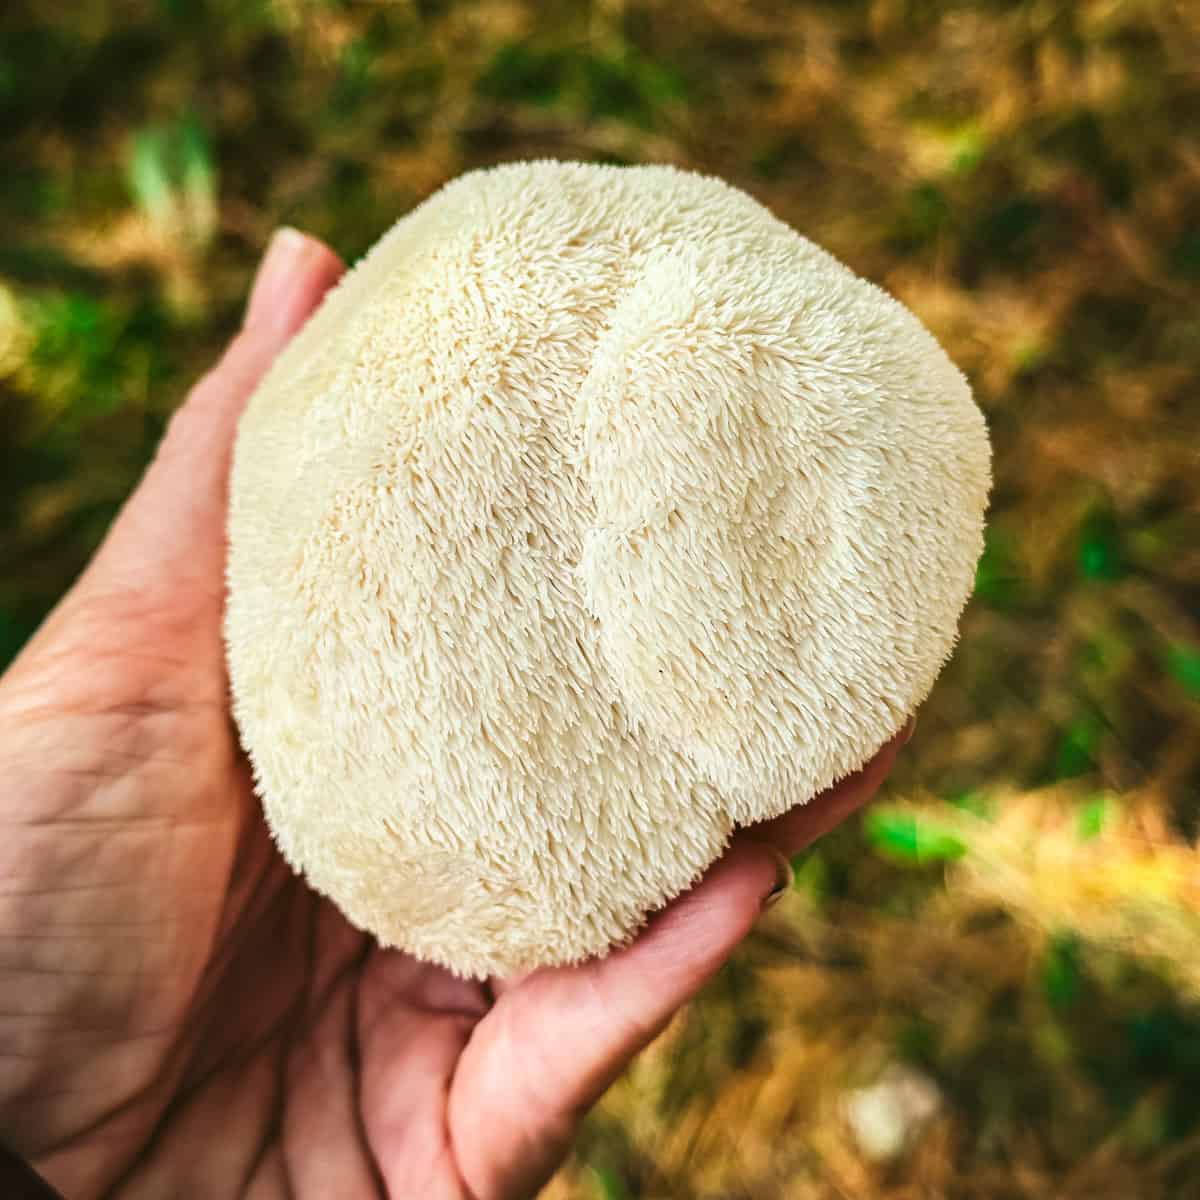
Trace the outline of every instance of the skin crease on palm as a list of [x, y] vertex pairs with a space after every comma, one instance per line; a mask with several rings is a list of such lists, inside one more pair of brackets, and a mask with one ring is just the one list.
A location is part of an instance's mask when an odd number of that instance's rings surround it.
[[159, 453], [84, 573], [0, 682], [0, 1136], [68, 1197], [377, 1197], [492, 1200], [532, 1195], [566, 1153], [579, 1118], [632, 1057], [731, 954], [779, 883], [780, 852], [794, 853], [859, 808], [878, 788], [906, 734], [899, 735], [858, 775], [783, 818], [743, 832], [698, 886], [653, 918], [636, 942], [602, 960], [480, 986], [375, 945], [287, 869], [268, 838], [229, 711], [221, 632], [226, 484], [236, 418], [258, 378], [344, 269], [330, 249], [292, 230], [275, 238], [256, 280], [243, 330], [173, 419]]

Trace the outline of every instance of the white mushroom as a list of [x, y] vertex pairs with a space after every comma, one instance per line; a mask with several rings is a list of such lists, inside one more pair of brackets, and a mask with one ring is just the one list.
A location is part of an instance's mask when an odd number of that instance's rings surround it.
[[990, 472], [986, 428], [962, 375], [909, 311], [723, 182], [664, 167], [622, 168], [542, 162], [474, 172], [451, 183], [399, 222], [333, 292], [267, 375], [242, 418], [232, 475], [226, 633], [235, 712], [271, 829], [285, 858], [377, 939], [472, 977], [580, 960], [630, 938], [651, 911], [689, 886], [720, 853], [735, 826], [783, 813], [864, 764], [924, 699], [951, 650], [978, 556]]

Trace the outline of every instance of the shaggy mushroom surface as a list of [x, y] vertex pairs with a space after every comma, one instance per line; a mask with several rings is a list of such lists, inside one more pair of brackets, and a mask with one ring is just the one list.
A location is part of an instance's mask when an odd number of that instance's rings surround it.
[[984, 421], [961, 373], [908, 310], [726, 183], [665, 167], [629, 168], [538, 162], [471, 173], [453, 181], [400, 221], [339, 284], [258, 387], [240, 423], [231, 486], [226, 634], [235, 714], [272, 833], [287, 861], [379, 941], [474, 977], [587, 958], [629, 938], [650, 912], [689, 886], [721, 852], [735, 826], [778, 815], [863, 765], [923, 701], [952, 648], [980, 550], [991, 460]]

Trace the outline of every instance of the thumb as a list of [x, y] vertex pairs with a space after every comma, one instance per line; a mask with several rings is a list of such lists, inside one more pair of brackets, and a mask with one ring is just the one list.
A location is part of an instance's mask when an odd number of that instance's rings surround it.
[[698, 886], [655, 917], [643, 935], [627, 948], [576, 967], [538, 971], [507, 990], [476, 1029], [459, 1062], [449, 1097], [449, 1130], [457, 1160], [470, 1194], [488, 1197], [529, 1194], [544, 1182], [567, 1149], [579, 1119], [632, 1057], [658, 1033], [674, 1013], [720, 967], [757, 920], [768, 897], [780, 885], [779, 855], [760, 845], [735, 844]]
[[860, 771], [784, 817], [746, 829], [696, 887], [655, 916], [639, 937], [626, 948], [575, 967], [537, 971], [521, 980], [492, 985], [499, 998], [490, 1013], [477, 1027], [461, 1057], [449, 1096], [449, 1131], [460, 1168], [473, 1196], [520, 1195], [542, 1183], [565, 1153], [580, 1118], [628, 1062], [717, 971], [767, 907], [792, 881], [787, 859], [862, 806], [877, 792], [911, 728], [910, 724]]

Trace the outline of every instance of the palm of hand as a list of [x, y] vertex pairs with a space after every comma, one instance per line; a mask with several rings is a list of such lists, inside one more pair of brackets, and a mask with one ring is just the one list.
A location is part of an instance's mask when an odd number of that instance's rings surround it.
[[[270, 842], [229, 714], [220, 629], [225, 483], [236, 415], [258, 376], [341, 270], [334, 256], [315, 242], [293, 240], [260, 273], [245, 331], [176, 417], [157, 459], [87, 571], [0, 684], [0, 824], [0, 1131], [69, 1196], [393, 1196], [441, 1200], [519, 1196], [538, 1185], [564, 1151], [578, 1115], [724, 959], [752, 923], [776, 877], [775, 855], [753, 842], [736, 846], [698, 888], [667, 910], [633, 946], [600, 962], [487, 986], [472, 984], [373, 944], [289, 871]], [[893, 747], [824, 802], [773, 823], [768, 838], [789, 851], [817, 836], [868, 797], [890, 765]]]
[[[5, 1124], [70, 1195], [98, 1192], [154, 1196], [178, 1194], [181, 1164], [193, 1159], [207, 1195], [379, 1195], [468, 1195], [446, 1133], [445, 1110], [453, 1069], [474, 1027], [491, 1005], [482, 989], [373, 946], [288, 871], [270, 844], [223, 702], [218, 605], [210, 595], [197, 602], [168, 580], [149, 610], [117, 594], [62, 610], [46, 636], [70, 626], [91, 635], [81, 643], [40, 639], [7, 683], [13, 754], [63, 742], [44, 722], [69, 723], [76, 753], [69, 764], [40, 776], [3, 851], [9, 890], [3, 929], [5, 979], [25, 982], [38, 1003], [12, 1031], [33, 1066], [10, 1096]], [[30, 958], [17, 937], [35, 921], [44, 934]], [[79, 687], [66, 691], [58, 665], [66, 660]], [[52, 971], [39, 960], [54, 951]]]

